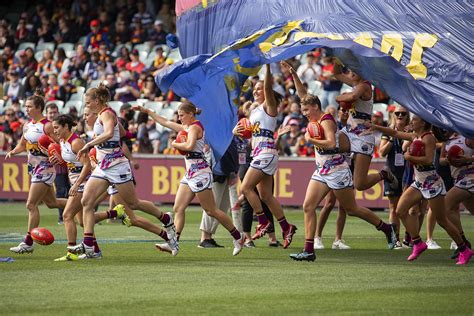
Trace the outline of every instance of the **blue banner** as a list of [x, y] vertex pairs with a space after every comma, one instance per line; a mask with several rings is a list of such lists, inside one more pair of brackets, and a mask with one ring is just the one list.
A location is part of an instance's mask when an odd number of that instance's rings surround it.
[[172, 89], [179, 95], [187, 98], [203, 109], [202, 120], [206, 130], [206, 134], [217, 156], [223, 155], [232, 137], [230, 132], [237, 121], [236, 113], [241, 85], [248, 76], [256, 74], [262, 64], [280, 61], [319, 47], [326, 47], [347, 66], [387, 93], [395, 100], [426, 120], [438, 126], [452, 129], [474, 139], [474, 125], [471, 121], [474, 117], [472, 47], [472, 3], [465, 1], [386, 1], [382, 0], [348, 1], [333, 0], [315, 1], [279, 0], [252, 1], [248, 0], [219, 0], [215, 1], [205, 1], [182, 12], [178, 18], [178, 32], [181, 55], [189, 57], [167, 69], [157, 77], [157, 82], [162, 90]]

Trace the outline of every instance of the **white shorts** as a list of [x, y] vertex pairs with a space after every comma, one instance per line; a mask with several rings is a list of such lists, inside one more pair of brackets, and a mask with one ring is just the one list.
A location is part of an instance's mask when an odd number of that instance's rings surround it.
[[346, 127], [341, 130], [349, 139], [351, 148], [351, 152], [363, 154], [368, 156], [372, 156], [374, 152], [375, 142], [375, 137], [373, 134], [363, 135], [358, 135], [354, 133], [348, 131]]
[[474, 178], [470, 177], [465, 177], [461, 179], [456, 181], [454, 185], [455, 186], [459, 188], [467, 191], [472, 194], [474, 194]]
[[107, 180], [110, 184], [120, 184], [128, 182], [133, 180], [132, 170], [131, 172], [130, 164], [126, 161], [118, 164], [106, 169], [100, 169], [98, 165], [92, 172], [91, 177]]
[[429, 189], [423, 189], [422, 185], [420, 182], [414, 181], [410, 186], [418, 190], [422, 195], [424, 199], [429, 200], [435, 198], [440, 195], [446, 195], [446, 191], [445, 186], [443, 181]]
[[113, 195], [118, 194], [118, 190], [115, 185], [110, 185], [107, 190], [108, 195]]
[[311, 180], [312, 180], [321, 182], [325, 184], [331, 189], [337, 190], [344, 189], [349, 187], [353, 188], [353, 181], [351, 172], [349, 168], [345, 168], [333, 172], [328, 174], [321, 175], [317, 169], [312, 175]]
[[212, 189], [213, 185], [213, 178], [212, 173], [205, 173], [194, 176], [193, 178], [189, 178], [183, 177], [181, 181], [179, 182], [182, 184], [188, 185], [192, 192], [194, 193], [198, 193], [207, 189]]
[[264, 174], [272, 176], [274, 175], [277, 169], [278, 163], [278, 156], [273, 154], [260, 154], [259, 156], [253, 157], [249, 167], [251, 167], [262, 171]]
[[54, 182], [56, 177], [56, 173], [46, 173], [44, 174], [31, 174], [31, 183], [43, 183], [49, 186], [52, 186]]

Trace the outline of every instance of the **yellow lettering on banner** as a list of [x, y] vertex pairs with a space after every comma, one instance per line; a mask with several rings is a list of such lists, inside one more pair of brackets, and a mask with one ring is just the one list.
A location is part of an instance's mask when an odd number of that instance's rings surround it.
[[163, 166], [153, 166], [152, 169], [152, 194], [157, 195], [165, 194], [169, 192], [170, 184], [168, 180], [169, 172], [167, 167]]
[[3, 191], [6, 192], [20, 192], [20, 186], [18, 182], [19, 169], [17, 165], [13, 163], [4, 163], [3, 166]]
[[291, 191], [287, 191], [287, 188], [291, 187], [291, 182], [289, 178], [291, 174], [292, 170], [289, 168], [280, 168], [278, 172], [279, 173], [278, 180], [278, 189], [279, 193], [278, 197], [281, 198], [292, 198], [295, 192]]
[[393, 33], [391, 34], [387, 34], [383, 35], [382, 41], [381, 44], [381, 48], [380, 50], [384, 53], [389, 54], [390, 51], [393, 47], [393, 50], [391, 54], [392, 57], [398, 61], [400, 61], [402, 57], [403, 53], [403, 46], [404, 48], [403, 41], [401, 35], [402, 34]]
[[185, 167], [178, 166], [175, 166], [171, 167], [171, 191], [170, 193], [174, 195], [176, 194], [181, 180], [184, 176], [186, 172], [186, 171]]
[[296, 21], [291, 21], [286, 24], [288, 25], [283, 26], [281, 30], [273, 34], [266, 39], [266, 40], [259, 44], [259, 46], [260, 50], [264, 53], [266, 53], [271, 50], [274, 46], [279, 46], [284, 44], [288, 39], [290, 32], [297, 29], [301, 30], [300, 24], [304, 21], [302, 20], [298, 20]]
[[202, 5], [205, 10], [208, 6], [208, 1], [206, 0], [202, 0]]
[[22, 164], [23, 173], [22, 182], [22, 191], [24, 192], [28, 192], [29, 190], [30, 185], [28, 169], [28, 165], [26, 164]]
[[429, 34], [426, 33], [422, 34], [416, 34], [414, 42], [412, 47], [411, 54], [410, 63], [406, 67], [408, 71], [412, 76], [416, 79], [426, 78], [427, 74], [427, 68], [422, 62], [422, 57], [424, 48], [430, 48], [434, 46], [438, 40], [438, 37], [434, 34]]
[[366, 32], [362, 32], [364, 33], [360, 33], [360, 35], [353, 39], [353, 41], [369, 48], [373, 48], [373, 39], [370, 33]]

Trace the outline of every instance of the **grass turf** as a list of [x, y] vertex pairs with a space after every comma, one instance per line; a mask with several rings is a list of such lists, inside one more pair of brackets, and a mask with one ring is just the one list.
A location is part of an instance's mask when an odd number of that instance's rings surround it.
[[[301, 251], [304, 237], [301, 209], [287, 211], [288, 220], [299, 227], [294, 243], [286, 250], [268, 247], [266, 238], [256, 241], [257, 249], [244, 249], [239, 256], [233, 258], [231, 239], [222, 226], [216, 235], [216, 240], [226, 246], [222, 249], [200, 249], [196, 247], [199, 236], [200, 213], [194, 209], [188, 210], [187, 221], [181, 244], [181, 251], [177, 257], [155, 251], [154, 236], [137, 228], [130, 228], [117, 224], [104, 224], [96, 227], [96, 232], [104, 255], [104, 259], [75, 262], [53, 262], [53, 259], [65, 254], [65, 234], [63, 226], [56, 225], [58, 214], [41, 206], [42, 221], [40, 226], [50, 228], [58, 241], [47, 247], [36, 245], [33, 255], [15, 255], [7, 249], [17, 244], [25, 230], [27, 215], [23, 204], [11, 204], [1, 203], [0, 208], [0, 257], [14, 257], [14, 263], [0, 263], [0, 315], [31, 314], [103, 314], [248, 314], [259, 315], [346, 314], [373, 315], [377, 314], [410, 315], [472, 315], [474, 311], [471, 300], [474, 293], [473, 263], [465, 267], [459, 267], [450, 259], [449, 240], [445, 232], [436, 227], [435, 238], [444, 249], [426, 252], [414, 263], [407, 262], [408, 250], [387, 251], [384, 237], [368, 224], [356, 218], [348, 218], [344, 236], [346, 241], [353, 249], [345, 251], [329, 249], [318, 251], [316, 263], [294, 262], [288, 258], [289, 253]], [[327, 248], [330, 247], [335, 228], [335, 213], [328, 221], [323, 240]], [[465, 215], [462, 219], [467, 236], [474, 237], [474, 217]]]

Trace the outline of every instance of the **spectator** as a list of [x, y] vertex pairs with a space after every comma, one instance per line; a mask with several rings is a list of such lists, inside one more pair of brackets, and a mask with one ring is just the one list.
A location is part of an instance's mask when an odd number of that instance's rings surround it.
[[96, 80], [99, 79], [99, 53], [96, 51], [91, 54], [91, 58], [89, 62], [85, 65], [84, 72], [83, 71], [82, 77], [86, 83], [87, 81], [88, 85], [92, 80]]
[[166, 58], [164, 55], [163, 47], [159, 46], [155, 49], [156, 54], [154, 59], [153, 66], [156, 69], [161, 69], [165, 67], [166, 65]]
[[6, 49], [4, 48], [9, 47], [11, 48], [15, 46], [15, 41], [13, 36], [11, 35], [10, 34], [8, 29], [7, 26], [3, 25], [0, 25], [0, 49]]
[[132, 79], [130, 72], [126, 71], [121, 71], [119, 75], [120, 81], [119, 86], [116, 90], [116, 94], [114, 99], [120, 101], [124, 103], [135, 100], [140, 97], [140, 92], [136, 83]]
[[28, 68], [34, 71], [36, 71], [37, 70], [38, 62], [36, 59], [34, 54], [35, 54], [33, 49], [29, 47], [25, 49], [25, 52], [27, 60]]
[[22, 135], [22, 131], [21, 127], [22, 125], [12, 108], [8, 108], [5, 112], [5, 120], [3, 123], [3, 132], [6, 136], [9, 148], [13, 148], [16, 146]]
[[54, 36], [55, 39], [58, 44], [63, 43], [75, 43], [77, 40], [77, 35], [71, 27], [70, 25], [70, 21], [64, 17], [63, 17], [59, 19], [58, 25], [58, 29]]
[[38, 39], [38, 43], [45, 43], [54, 42], [54, 39], [52, 26], [51, 22], [48, 17], [43, 17], [42, 20], [41, 26], [37, 29]]
[[164, 150], [163, 153], [165, 155], [180, 155], [179, 151], [171, 145], [176, 139], [176, 134], [172, 134], [174, 135], [170, 135], [168, 139], [167, 146]]
[[146, 32], [143, 28], [140, 21], [138, 20], [139, 21], [134, 21], [131, 33], [131, 43], [134, 44], [139, 44], [145, 42], [147, 36]]
[[14, 60], [14, 52], [11, 46], [5, 46], [3, 50], [1, 58], [1, 62], [3, 63], [5, 69], [7, 69], [13, 64]]
[[280, 147], [282, 151], [282, 154], [289, 156], [297, 156], [297, 150], [299, 143], [300, 137], [302, 134], [300, 128], [300, 124], [299, 120], [295, 119], [291, 119], [288, 123], [290, 127], [290, 131], [286, 134], [281, 137], [280, 143]]
[[138, 1], [137, 4], [137, 8], [138, 12], [134, 14], [132, 21], [134, 21], [134, 23], [139, 22], [145, 30], [146, 30], [150, 29], [153, 22], [153, 19], [150, 13], [146, 11], [146, 5], [144, 1]]
[[115, 31], [113, 32], [111, 37], [113, 41], [116, 45], [120, 44], [124, 44], [130, 42], [131, 38], [131, 31], [128, 26], [125, 20], [117, 20], [115, 24]]
[[118, 88], [118, 85], [115, 78], [115, 74], [107, 74], [105, 78], [105, 84], [109, 90], [111, 100], [115, 100], [114, 99], [116, 93], [116, 89]]
[[25, 113], [21, 110], [21, 106], [20, 99], [16, 97], [15, 97], [11, 99], [11, 109], [13, 109], [16, 118], [22, 123], [26, 118], [26, 117]]
[[[57, 75], [52, 73], [48, 75], [48, 84], [44, 92], [45, 92], [45, 100], [47, 101], [58, 100], [60, 96], [60, 87], [58, 83], [57, 76]], [[65, 101], [67, 100], [63, 100], [61, 101]]]
[[71, 95], [77, 92], [77, 87], [70, 82], [70, 78], [71, 78], [70, 74], [68, 72], [64, 72], [62, 76], [63, 81], [59, 88], [58, 99], [61, 100], [66, 101], [70, 99]]
[[57, 73], [57, 71], [54, 59], [51, 50], [47, 49], [43, 51], [43, 57], [38, 64], [36, 72], [40, 77], [46, 75], [48, 75], [52, 73]]
[[290, 112], [284, 119], [282, 125], [286, 126], [291, 119], [296, 119], [299, 123], [300, 121], [300, 128], [306, 127], [307, 123], [307, 119], [302, 115], [300, 105], [298, 102], [292, 102], [290, 105]]
[[301, 78], [302, 82], [309, 84], [313, 81], [318, 80], [321, 74], [321, 66], [316, 63], [315, 61], [316, 59], [312, 53], [309, 53], [305, 56], [307, 57], [306, 62], [306, 64], [303, 64], [298, 67], [297, 72], [298, 76]]
[[154, 27], [149, 33], [149, 39], [153, 44], [154, 45], [162, 45], [166, 44], [166, 37], [168, 33], [164, 30], [164, 25], [162, 21], [157, 19], [154, 23]]
[[19, 44], [25, 42], [36, 42], [37, 40], [35, 35], [31, 28], [28, 28], [27, 21], [25, 18], [20, 18], [18, 22], [18, 23], [15, 34], [15, 40], [16, 44]]
[[6, 101], [10, 99], [15, 97], [17, 98], [22, 95], [23, 91], [23, 87], [19, 79], [19, 72], [15, 69], [10, 69], [8, 72], [8, 82], [5, 83], [3, 88], [3, 92], [4, 94], [3, 99]]
[[58, 73], [61, 73], [64, 65], [64, 69], [67, 69], [68, 65], [69, 65], [70, 61], [67, 57], [65, 51], [62, 47], [55, 49], [55, 66]]
[[340, 93], [342, 87], [342, 83], [335, 78], [334, 73], [334, 65], [331, 57], [327, 56], [322, 59], [322, 72], [319, 79], [323, 85], [323, 92], [320, 99], [321, 101], [321, 106], [323, 111], [326, 111], [326, 107], [329, 105], [337, 106], [337, 103], [335, 99]]
[[25, 83], [25, 85], [23, 90], [23, 94], [19, 97], [22, 99], [25, 99], [29, 97], [34, 95], [36, 89], [41, 88], [42, 88], [42, 85], [39, 77], [35, 75], [30, 75], [26, 78]]
[[152, 101], [156, 101], [161, 95], [161, 92], [155, 83], [154, 77], [152, 75], [148, 75], [145, 78], [143, 86], [142, 84], [141, 92], [141, 98], [147, 99]]
[[139, 51], [135, 49], [134, 49], [130, 55], [131, 61], [126, 64], [126, 70], [128, 70], [132, 75], [137, 76], [141, 73], [142, 73], [145, 68], [145, 64], [140, 61], [139, 55]]
[[105, 31], [101, 30], [99, 20], [94, 19], [90, 23], [90, 27], [91, 31], [87, 36], [85, 44], [85, 49], [91, 52], [94, 49], [98, 49], [101, 44], [105, 44], [108, 47], [112, 46], [109, 40], [108, 35]]
[[14, 63], [15, 68], [18, 70], [19, 74], [20, 77], [23, 78], [27, 76], [29, 74], [34, 73], [36, 69], [31, 69], [29, 66], [27, 58], [25, 51], [21, 51], [18, 55], [18, 58], [15, 58]]
[[140, 153], [153, 153], [153, 147], [151, 141], [149, 137], [149, 131], [156, 130], [156, 124], [153, 119], [149, 119], [148, 114], [144, 113], [139, 113], [137, 120], [137, 137], [136, 141], [137, 147], [136, 151]]

